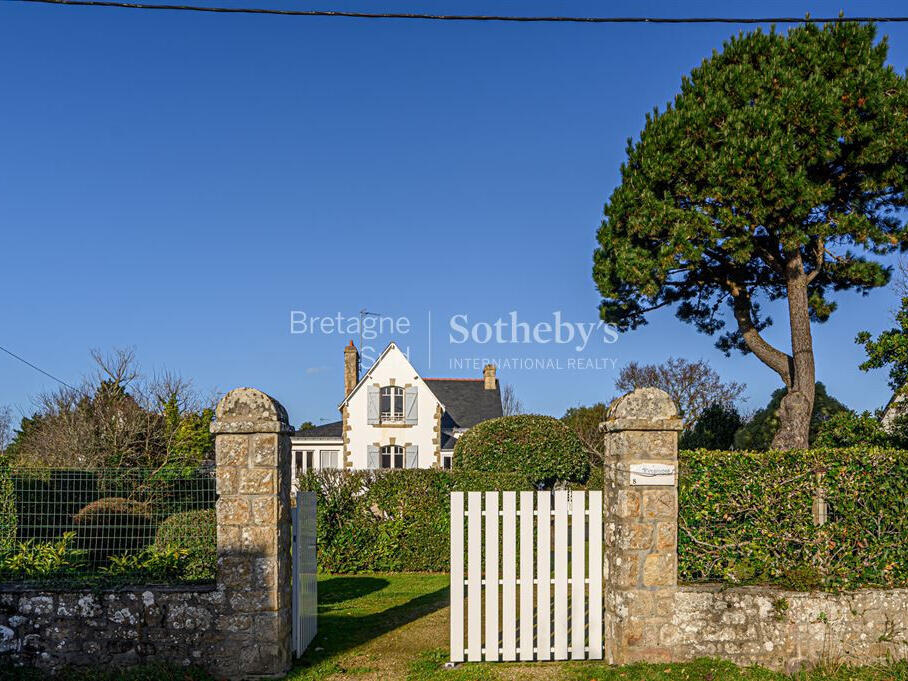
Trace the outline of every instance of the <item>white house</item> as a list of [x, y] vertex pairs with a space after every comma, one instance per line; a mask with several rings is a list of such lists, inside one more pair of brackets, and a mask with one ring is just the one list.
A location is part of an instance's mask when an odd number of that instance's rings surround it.
[[359, 353], [351, 340], [344, 353], [345, 397], [338, 407], [342, 420], [295, 433], [291, 440], [294, 476], [308, 469], [450, 468], [454, 445], [460, 434], [479, 422], [502, 415], [501, 395], [494, 365], [486, 365], [481, 379], [422, 378], [394, 342], [389, 344], [362, 378], [359, 377]]

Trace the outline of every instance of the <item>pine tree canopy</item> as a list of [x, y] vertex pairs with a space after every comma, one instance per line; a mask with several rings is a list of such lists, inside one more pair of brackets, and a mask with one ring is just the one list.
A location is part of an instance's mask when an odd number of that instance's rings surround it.
[[[733, 37], [682, 80], [681, 91], [665, 110], [649, 113], [638, 141], [629, 140], [620, 183], [607, 202], [594, 256], [594, 279], [602, 296], [601, 317], [625, 331], [646, 323], [646, 312], [676, 304], [677, 317], [709, 335], [719, 333], [718, 348], [754, 352], [792, 387], [792, 356], [769, 345], [759, 333], [772, 321], [760, 313], [758, 301], [788, 297], [796, 277], [807, 285], [805, 321], [824, 322], [837, 307], [829, 293], [851, 289], [863, 294], [888, 282], [891, 270], [876, 257], [907, 248], [908, 232], [897, 211], [905, 206], [908, 165], [908, 80], [886, 64], [887, 41], [876, 41], [875, 25], [834, 23], [820, 27], [809, 23], [784, 34], [758, 31]], [[726, 310], [735, 321], [727, 327]]]

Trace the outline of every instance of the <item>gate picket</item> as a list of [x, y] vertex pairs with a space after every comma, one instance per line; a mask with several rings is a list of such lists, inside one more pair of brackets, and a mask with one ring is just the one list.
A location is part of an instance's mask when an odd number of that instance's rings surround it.
[[499, 657], [499, 569], [499, 515], [498, 492], [485, 492], [486, 523], [485, 530], [486, 534], [485, 541], [486, 548], [485, 593], [485, 660], [490, 661], [497, 661]]
[[571, 492], [560, 490], [553, 492], [522, 491], [518, 497], [517, 492], [451, 492], [451, 620], [450, 639], [451, 661], [489, 661], [595, 659], [603, 658], [602, 621], [603, 600], [602, 581], [603, 520], [601, 491]]

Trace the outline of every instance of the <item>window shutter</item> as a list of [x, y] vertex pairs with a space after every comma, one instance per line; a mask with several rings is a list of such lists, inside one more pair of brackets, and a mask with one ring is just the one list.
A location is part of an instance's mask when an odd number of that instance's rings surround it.
[[412, 445], [405, 448], [405, 468], [418, 468], [418, 446]]
[[380, 468], [379, 453], [379, 449], [377, 446], [369, 445], [367, 447], [367, 469], [374, 470]]
[[367, 423], [371, 425], [378, 425], [380, 422], [379, 407], [379, 388], [375, 386], [367, 386]]
[[405, 387], [405, 422], [408, 424], [413, 425], [417, 424], [417, 386]]

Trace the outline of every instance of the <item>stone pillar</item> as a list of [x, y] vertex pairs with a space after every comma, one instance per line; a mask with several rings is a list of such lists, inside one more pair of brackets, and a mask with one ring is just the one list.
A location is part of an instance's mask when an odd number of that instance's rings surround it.
[[671, 619], [677, 580], [677, 443], [681, 424], [674, 403], [665, 392], [651, 387], [636, 390], [613, 401], [603, 427], [605, 431], [604, 511], [605, 531], [605, 639], [608, 661], [618, 664], [635, 661], [666, 661], [670, 659], [674, 634]]
[[223, 638], [214, 653], [213, 668], [219, 675], [234, 679], [283, 676], [291, 666], [291, 622], [290, 435], [292, 431], [285, 409], [273, 398], [253, 388], [238, 388], [228, 393], [218, 404], [211, 431], [216, 434], [217, 508], [218, 588], [223, 598], [222, 612], [216, 625]]

